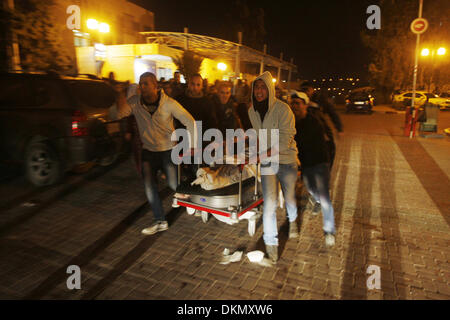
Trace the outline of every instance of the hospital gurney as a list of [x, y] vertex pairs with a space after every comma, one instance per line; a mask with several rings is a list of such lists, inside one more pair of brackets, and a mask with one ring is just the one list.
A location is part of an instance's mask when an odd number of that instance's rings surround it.
[[[259, 185], [258, 179], [259, 165], [256, 166], [256, 175], [243, 181], [242, 174], [244, 168], [244, 164], [238, 164], [239, 170], [239, 182], [230, 185], [219, 189], [205, 190], [199, 185], [192, 186], [190, 183], [180, 183], [180, 177], [177, 190], [177, 194], [184, 194], [189, 196], [189, 200], [174, 198], [173, 205], [186, 207], [187, 213], [191, 215], [197, 213], [201, 213], [202, 221], [207, 222], [210, 214], [219, 221], [232, 225], [237, 223], [242, 220], [248, 220], [248, 232], [250, 236], [254, 236], [256, 229], [256, 221], [262, 214], [262, 206], [263, 200]], [[178, 178], [181, 175], [180, 166], [178, 172]]]

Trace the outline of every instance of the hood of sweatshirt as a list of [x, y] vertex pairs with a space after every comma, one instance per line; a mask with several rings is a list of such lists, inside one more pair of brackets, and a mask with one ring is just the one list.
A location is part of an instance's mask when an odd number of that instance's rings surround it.
[[276, 99], [275, 92], [275, 88], [274, 84], [272, 80], [272, 76], [270, 72], [266, 71], [260, 75], [253, 81], [251, 89], [251, 103], [253, 107], [254, 91], [254, 86], [256, 81], [259, 80], [263, 80], [266, 85], [268, 89], [268, 113], [270, 113], [274, 106]]

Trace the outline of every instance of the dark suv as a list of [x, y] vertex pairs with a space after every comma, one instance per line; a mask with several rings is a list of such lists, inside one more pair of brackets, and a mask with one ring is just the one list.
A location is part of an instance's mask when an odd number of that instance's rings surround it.
[[355, 92], [350, 94], [346, 99], [346, 113], [355, 112], [366, 112], [370, 114], [373, 112], [372, 110], [374, 103], [374, 99], [372, 95], [367, 92], [363, 92], [359, 91], [361, 92]]
[[[115, 96], [113, 88], [102, 81], [85, 78], [66, 77], [46, 74], [14, 73], [0, 74], [0, 151], [4, 161], [23, 164], [27, 179], [34, 185], [41, 186], [57, 183], [65, 172], [79, 165], [96, 161], [105, 165], [112, 163], [116, 158], [121, 149], [122, 135], [116, 123], [109, 123], [105, 121], [108, 108], [115, 102]], [[116, 128], [107, 128], [116, 124]]]

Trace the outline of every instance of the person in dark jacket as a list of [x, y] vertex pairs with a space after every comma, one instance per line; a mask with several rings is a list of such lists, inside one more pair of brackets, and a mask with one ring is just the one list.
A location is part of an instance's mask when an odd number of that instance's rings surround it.
[[170, 87], [170, 96], [173, 98], [175, 98], [180, 95], [185, 91], [185, 85], [180, 82], [180, 80], [181, 76], [179, 71], [177, 71], [174, 73], [174, 77], [169, 81]]
[[197, 121], [202, 121], [202, 132], [204, 132], [208, 129], [213, 128], [218, 128], [217, 120], [213, 111], [212, 101], [204, 95], [203, 90], [203, 79], [200, 74], [195, 74], [188, 79], [188, 87], [186, 91], [180, 95], [175, 98], [194, 118]]
[[333, 165], [336, 152], [336, 147], [334, 139], [333, 132], [332, 128], [328, 125], [324, 115], [326, 114], [329, 116], [333, 124], [337, 131], [339, 136], [343, 134], [343, 126], [340, 118], [336, 111], [335, 107], [330, 98], [326, 96], [326, 93], [320, 92], [315, 92], [312, 83], [306, 82], [302, 84], [301, 91], [306, 93], [310, 99], [309, 106], [309, 112], [315, 113], [315, 114], [323, 123], [327, 135], [329, 139], [327, 143], [330, 154], [330, 172]]
[[319, 105], [319, 107], [323, 113], [329, 116], [334, 126], [339, 133], [343, 133], [343, 127], [342, 122], [339, 116], [336, 111], [334, 104], [330, 98], [329, 98], [325, 92], [314, 91], [313, 85], [309, 82], [304, 82], [302, 85], [302, 91], [308, 95], [309, 99]]
[[237, 103], [232, 99], [231, 94], [231, 83], [227, 82], [218, 82], [216, 85], [217, 89], [217, 93], [212, 98], [214, 107], [214, 111], [216, 115], [216, 119], [221, 119], [218, 122], [218, 128], [222, 133], [223, 137], [226, 137], [226, 129], [234, 129], [243, 128], [239, 118], [237, 114]]
[[301, 163], [302, 177], [305, 185], [312, 198], [321, 205], [323, 216], [323, 229], [325, 236], [325, 242], [326, 246], [333, 246], [335, 243], [335, 231], [334, 210], [330, 198], [329, 191], [330, 169], [330, 156], [328, 150], [326, 131], [322, 122], [312, 113], [308, 111], [309, 96], [302, 92], [295, 92], [291, 97], [291, 107], [295, 115], [296, 121], [296, 133], [295, 138], [299, 151], [298, 156]]

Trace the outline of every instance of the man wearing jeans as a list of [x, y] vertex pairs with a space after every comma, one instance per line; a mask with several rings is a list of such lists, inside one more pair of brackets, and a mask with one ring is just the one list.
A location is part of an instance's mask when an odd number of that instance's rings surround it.
[[321, 121], [312, 113], [308, 111], [309, 96], [302, 92], [295, 92], [291, 97], [291, 105], [295, 115], [297, 132], [295, 139], [299, 148], [299, 158], [301, 162], [303, 180], [307, 189], [314, 201], [320, 204], [323, 214], [323, 229], [325, 236], [325, 244], [330, 247], [335, 244], [335, 231], [334, 210], [330, 198], [329, 191], [330, 169], [330, 155], [328, 151], [327, 138], [326, 131]]
[[120, 119], [133, 114], [136, 120], [141, 140], [143, 145], [142, 158], [142, 174], [144, 182], [146, 196], [153, 210], [154, 220], [150, 227], [143, 229], [142, 234], [149, 235], [168, 229], [168, 224], [165, 218], [161, 200], [159, 195], [156, 174], [159, 169], [163, 170], [166, 175], [169, 186], [174, 191], [177, 186], [177, 169], [171, 159], [171, 151], [175, 143], [170, 139], [174, 130], [173, 119], [176, 118], [187, 128], [191, 136], [191, 146], [195, 146], [194, 136], [195, 128], [195, 122], [192, 116], [177, 102], [173, 99], [167, 96], [162, 90], [158, 90], [157, 79], [153, 73], [147, 72], [140, 76], [139, 86], [140, 90], [140, 94], [134, 95], [127, 100], [123, 92], [120, 93], [117, 104], [118, 110], [116, 118]]
[[253, 81], [251, 96], [251, 106], [248, 112], [252, 126], [257, 132], [259, 140], [264, 139], [262, 130], [266, 129], [268, 137], [272, 137], [271, 130], [277, 130], [279, 139], [278, 143], [269, 142], [269, 150], [262, 150], [258, 153], [267, 151], [268, 158], [261, 157], [261, 177], [264, 202], [263, 211], [263, 225], [264, 233], [263, 237], [266, 247], [267, 254], [274, 264], [278, 259], [278, 235], [276, 211], [277, 207], [278, 183], [280, 183], [283, 193], [290, 225], [289, 232], [289, 238], [298, 238], [297, 213], [297, 206], [295, 192], [298, 166], [297, 161], [297, 149], [294, 137], [296, 132], [294, 115], [289, 106], [275, 97], [275, 89], [270, 72], [265, 72]]

